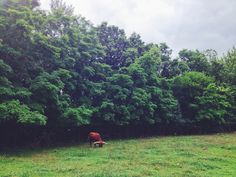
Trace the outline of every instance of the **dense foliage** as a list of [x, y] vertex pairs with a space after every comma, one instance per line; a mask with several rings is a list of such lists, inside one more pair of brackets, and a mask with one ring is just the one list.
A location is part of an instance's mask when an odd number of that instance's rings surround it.
[[180, 123], [192, 123], [198, 125], [219, 125], [231, 123], [235, 123], [236, 97], [236, 49], [232, 48], [224, 57], [218, 57], [215, 51], [211, 50], [202, 51], [185, 49], [179, 52], [179, 56], [174, 59], [171, 56], [172, 51], [165, 43], [157, 44], [145, 44], [139, 35], [135, 33], [128, 37], [122, 29], [103, 23], [96, 27], [82, 17], [73, 15], [73, 8], [65, 5], [61, 0], [52, 0], [50, 11], [40, 10], [38, 0], [2, 0], [0, 6], [0, 124], [3, 125], [7, 123], [18, 124], [42, 125], [48, 127], [67, 127], [87, 125], [153, 125], [158, 124], [165, 125]]

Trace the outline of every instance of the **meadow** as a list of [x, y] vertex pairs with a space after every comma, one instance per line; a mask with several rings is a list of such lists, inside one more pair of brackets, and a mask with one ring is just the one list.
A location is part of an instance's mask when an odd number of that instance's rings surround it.
[[236, 133], [228, 134], [203, 135], [199, 136], [181, 136], [144, 138], [124, 140], [114, 140], [110, 141], [102, 148], [90, 148], [88, 143], [81, 143], [76, 145], [65, 147], [30, 149], [24, 149], [1, 151], [0, 158], [0, 176], [3, 177], [79, 177], [116, 177], [120, 176], [125, 177], [143, 177], [147, 176], [164, 177], [170, 176], [171, 177], [177, 176], [182, 177], [187, 176], [208, 177], [217, 176], [221, 177], [226, 176], [236, 176]]

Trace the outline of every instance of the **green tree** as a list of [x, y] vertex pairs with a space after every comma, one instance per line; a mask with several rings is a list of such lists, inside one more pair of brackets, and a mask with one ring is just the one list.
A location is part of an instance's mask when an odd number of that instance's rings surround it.
[[[44, 112], [45, 114], [48, 118], [48, 124], [50, 125], [54, 125], [58, 123], [62, 117], [63, 113], [69, 106], [71, 102], [71, 100], [68, 94], [66, 94], [63, 90], [65, 86], [65, 83], [59, 77], [63, 77], [63, 79], [67, 79], [64, 77], [65, 75], [65, 70], [63, 74], [63, 70], [58, 70], [60, 71], [55, 71], [50, 75], [47, 73], [43, 73], [34, 79], [31, 84], [30, 89], [31, 90], [33, 94], [32, 95], [33, 102], [32, 107], [33, 108], [38, 111]], [[68, 79], [71, 76], [67, 75]]]
[[228, 52], [222, 59], [224, 66], [223, 75], [224, 81], [225, 81], [230, 84], [234, 86], [236, 86], [236, 48], [234, 48], [229, 51]]
[[91, 118], [93, 112], [94, 111], [90, 109], [85, 107], [86, 106], [81, 106], [77, 108], [69, 108], [65, 111], [64, 115], [63, 115], [66, 120], [67, 124], [68, 124], [71, 126], [77, 125], [76, 126], [86, 125], [90, 124]]
[[175, 98], [171, 89], [165, 89], [160, 86], [161, 87], [157, 87], [153, 86], [148, 88], [150, 93], [151, 93], [151, 99], [154, 104], [156, 104], [156, 107], [154, 115], [155, 122], [158, 123], [166, 124], [179, 122], [183, 121], [180, 110], [179, 104], [176, 98]]
[[161, 54], [161, 58], [162, 62], [166, 62], [170, 60], [171, 58], [172, 51], [166, 43], [160, 43], [159, 47], [160, 49]]
[[114, 26], [110, 26], [105, 22], [103, 23], [97, 27], [97, 31], [100, 43], [101, 43], [104, 48], [105, 52], [106, 55], [100, 61], [109, 65], [114, 69], [118, 69], [121, 67], [126, 65], [125, 51], [127, 50], [129, 42], [125, 34], [124, 30], [117, 28], [119, 27]]
[[188, 65], [191, 71], [206, 72], [204, 73], [208, 72], [210, 66], [205, 55], [197, 50], [195, 51], [185, 49], [179, 52], [179, 58], [183, 61], [185, 61]]
[[130, 104], [129, 105], [131, 124], [152, 124], [156, 123], [154, 116], [155, 108], [156, 110], [156, 105], [152, 103], [151, 98], [151, 94], [146, 92], [146, 90], [139, 88], [135, 88], [133, 91], [131, 98]]
[[186, 121], [195, 122], [197, 113], [195, 109], [192, 106], [197, 103], [196, 98], [197, 97], [201, 96], [205, 88], [207, 88], [209, 84], [213, 83], [215, 81], [210, 77], [206, 76], [204, 73], [196, 72], [187, 72], [180, 76], [178, 76], [174, 79], [173, 84], [173, 89], [174, 93], [178, 100], [180, 104], [180, 107], [183, 117]]
[[0, 118], [0, 124], [1, 122], [14, 121], [15, 123], [26, 124], [34, 124], [45, 125], [46, 123], [47, 118], [43, 115], [36, 111], [30, 111], [30, 108], [27, 106], [23, 104], [19, 104], [21, 103], [17, 100], [11, 100], [13, 101], [8, 101], [0, 104], [0, 113], [1, 111]]
[[0, 60], [0, 101], [4, 101], [10, 99], [14, 94], [12, 83], [8, 78], [9, 75], [13, 74], [12, 68], [2, 60]]
[[161, 66], [161, 74], [163, 77], [170, 78], [183, 74], [185, 72], [190, 71], [190, 69], [188, 65], [187, 66], [186, 62], [177, 60], [178, 59], [174, 59], [174, 60], [167, 61], [162, 63]]
[[232, 107], [229, 96], [233, 96], [230, 93], [230, 89], [226, 87], [221, 86], [217, 86], [213, 83], [207, 86], [204, 90], [201, 96], [197, 96], [196, 99], [196, 104], [191, 105], [196, 111], [197, 109], [196, 120], [199, 122], [206, 124], [214, 123], [218, 124], [222, 124], [227, 122], [231, 122], [233, 118], [230, 114], [231, 111], [233, 107]]
[[158, 68], [161, 62], [160, 53], [160, 52], [159, 48], [158, 48], [154, 46], [144, 53], [141, 57], [137, 59], [137, 63], [143, 68], [148, 75], [154, 75], [152, 74], [156, 75], [158, 70]]

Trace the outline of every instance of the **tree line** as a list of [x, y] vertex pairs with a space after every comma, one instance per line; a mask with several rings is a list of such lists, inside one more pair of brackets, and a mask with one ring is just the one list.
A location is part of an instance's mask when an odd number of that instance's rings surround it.
[[224, 56], [220, 56], [213, 50], [209, 49], [205, 51], [182, 49], [176, 58], [171, 57], [172, 51], [166, 43], [157, 44], [144, 42], [139, 34], [134, 33], [127, 37], [124, 30], [104, 22], [97, 26], [88, 21], [84, 17], [73, 14], [73, 7], [66, 5], [62, 0], [52, 0], [50, 11], [40, 10], [38, 0], [2, 0], [0, 4], [0, 126], [26, 125], [30, 126], [39, 125], [50, 128], [55, 127], [78, 127], [86, 125], [117, 126], [154, 125], [158, 124], [168, 126], [169, 124], [188, 123], [201, 126], [206, 125], [215, 126], [236, 123], [236, 49], [232, 48]]

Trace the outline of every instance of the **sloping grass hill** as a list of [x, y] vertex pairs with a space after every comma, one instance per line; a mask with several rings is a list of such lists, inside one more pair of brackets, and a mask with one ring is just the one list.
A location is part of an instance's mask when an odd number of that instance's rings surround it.
[[120, 176], [125, 177], [142, 177], [149, 176], [172, 177], [177, 176], [182, 177], [186, 176], [209, 177], [217, 176], [221, 177], [226, 176], [236, 176], [236, 132], [229, 134], [222, 134], [199, 136], [158, 137], [147, 138], [143, 139], [118, 140], [110, 141], [102, 148], [90, 148], [87, 143], [77, 145], [70, 147], [61, 147], [48, 149], [26, 150], [21, 150], [6, 152], [1, 152], [0, 157], [0, 177], [77, 177], [116, 177]]

